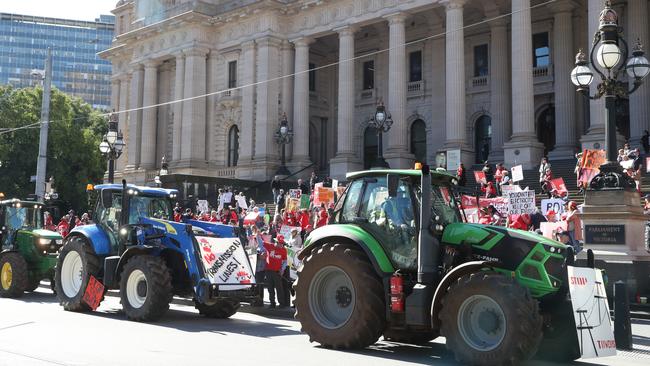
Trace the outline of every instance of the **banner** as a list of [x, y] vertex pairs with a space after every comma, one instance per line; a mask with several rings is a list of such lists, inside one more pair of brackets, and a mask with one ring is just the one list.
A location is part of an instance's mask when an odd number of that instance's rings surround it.
[[516, 192], [521, 191], [521, 187], [518, 185], [502, 185], [501, 187], [502, 195], [503, 197], [507, 197], [507, 194], [510, 192]]
[[474, 173], [475, 180], [477, 183], [486, 184], [487, 184], [485, 173], [482, 171], [476, 171], [472, 172]]
[[518, 165], [511, 168], [511, 174], [513, 182], [518, 182], [523, 180], [524, 178], [522, 165]]
[[586, 169], [598, 169], [602, 164], [606, 162], [606, 155], [605, 150], [590, 150], [586, 149], [588, 150], [584, 150], [582, 157], [582, 163], [581, 168]]
[[557, 178], [550, 180], [550, 182], [552, 189], [556, 190], [556, 192], [559, 196], [563, 196], [568, 193], [568, 191], [562, 177], [558, 178]]
[[323, 187], [315, 187], [314, 200], [314, 206], [320, 206], [323, 202], [327, 208], [332, 203], [334, 203], [334, 190], [331, 188]]
[[599, 173], [599, 169], [582, 168], [580, 173], [579, 180], [581, 182], [587, 185], [589, 185], [592, 179]]
[[535, 202], [535, 191], [531, 190], [526, 191], [509, 192], [507, 199], [508, 199], [508, 215], [514, 215], [529, 214], [534, 213], [536, 209]]
[[564, 212], [565, 202], [561, 199], [543, 199], [541, 202], [541, 211], [544, 216], [546, 216], [549, 210], [553, 210], [556, 214], [560, 215]]
[[219, 285], [219, 290], [223, 291], [244, 289], [255, 283], [254, 272], [249, 262], [247, 254], [239, 238], [221, 238], [201, 236], [197, 236], [197, 238], [201, 252], [202, 263], [205, 269], [206, 276], [211, 283]]
[[291, 237], [291, 232], [293, 229], [297, 229], [299, 234], [301, 231], [301, 227], [299, 226], [294, 226], [282, 225], [280, 229], [278, 234], [283, 235], [286, 241], [288, 242], [288, 241]]
[[289, 192], [289, 198], [296, 199], [300, 199], [302, 194], [302, 191], [299, 189], [290, 189]]
[[567, 266], [569, 287], [577, 335], [582, 358], [590, 358], [612, 356], [616, 355], [616, 344], [613, 333], [610, 312], [601, 271], [590, 268]]
[[[462, 195], [461, 198], [462, 205], [465, 215], [469, 223], [479, 223], [479, 217], [476, 197], [466, 195]], [[487, 207], [493, 205], [500, 214], [504, 217], [507, 215], [507, 199], [504, 197], [498, 197], [494, 198], [479, 198], [479, 204], [481, 208]]]
[[247, 214], [244, 219], [244, 225], [253, 225], [255, 224], [259, 217], [259, 213], [253, 212], [251, 212]]

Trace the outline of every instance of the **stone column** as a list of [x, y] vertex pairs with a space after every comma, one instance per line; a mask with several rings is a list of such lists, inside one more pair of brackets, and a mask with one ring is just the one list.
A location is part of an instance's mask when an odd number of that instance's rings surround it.
[[[124, 111], [128, 109], [129, 85], [130, 80], [128, 75], [122, 75], [120, 79], [120, 86], [119, 99], [117, 107], [117, 111]], [[118, 114], [118, 131], [122, 131], [124, 141], [128, 143], [128, 115], [125, 111]], [[117, 161], [116, 168], [116, 172], [124, 170], [127, 163], [128, 150], [128, 146], [125, 146], [122, 152], [122, 156]]]
[[523, 165], [524, 169], [531, 169], [538, 164], [543, 154], [543, 145], [538, 142], [535, 131], [533, 82], [532, 67], [532, 32], [530, 0], [512, 0], [512, 80], [512, 138], [505, 146], [505, 161], [507, 165]]
[[[205, 144], [206, 122], [206, 98], [202, 97], [184, 101], [183, 108], [181, 134], [181, 167], [193, 169], [206, 169], [206, 164], [205, 154], [206, 148]], [[209, 50], [198, 47], [184, 50], [185, 56], [184, 98], [190, 98], [206, 94], [206, 56]]]
[[466, 81], [465, 74], [463, 16], [463, 7], [466, 2], [465, 0], [448, 0], [446, 4], [446, 55], [445, 60], [447, 79], [445, 84], [446, 96], [446, 134], [445, 149], [450, 150], [461, 150], [461, 161], [469, 165], [473, 161], [471, 149], [466, 140], [466, 100], [465, 85]]
[[279, 122], [279, 110], [278, 106], [279, 90], [279, 83], [277, 79], [279, 72], [279, 49], [281, 41], [272, 37], [266, 37], [257, 41], [258, 49], [258, 82], [263, 82], [256, 86], [257, 90], [257, 108], [255, 128], [255, 150], [254, 161], [256, 169], [253, 173], [254, 179], [265, 180], [270, 177], [279, 164], [279, 150], [274, 138]]
[[[490, 70], [490, 100], [491, 122], [492, 135], [491, 136], [491, 150], [489, 156], [491, 162], [504, 162], [504, 153], [503, 144], [509, 140], [511, 133], [510, 77], [510, 73], [507, 29], [507, 19], [500, 18], [490, 22], [491, 37], [490, 58], [489, 64]], [[495, 17], [499, 13], [495, 13], [485, 14], [490, 18]]]
[[[240, 155], [238, 165], [250, 165], [253, 157], [255, 144], [254, 122], [255, 102], [255, 86], [246, 86], [241, 90], [242, 100], [242, 117], [241, 115], [242, 127], [240, 133]], [[241, 80], [241, 85], [252, 85], [255, 81], [255, 75], [256, 55], [255, 42], [251, 40], [242, 44], [242, 66], [243, 74]], [[241, 178], [250, 178], [250, 175], [245, 175]]]
[[112, 110], [119, 110], [118, 103], [119, 103], [120, 93], [120, 89], [121, 81], [118, 76], [113, 76], [111, 80], [111, 99], [110, 101]]
[[432, 50], [432, 61], [431, 65], [432, 69], [431, 85], [432, 91], [432, 119], [430, 127], [428, 129], [427, 144], [432, 147], [427, 149], [429, 163], [435, 162], [435, 157], [438, 151], [443, 149], [443, 145], [446, 138], [446, 76], [445, 63], [446, 57], [445, 52], [444, 21], [445, 20], [436, 16], [431, 19], [432, 25], [431, 34], [438, 36], [431, 40]]
[[[640, 139], [643, 134], [644, 130], [650, 129], [650, 81], [647, 77], [643, 84], [629, 97], [630, 121], [630, 141], [632, 145], [640, 148], [643, 153], [643, 150], [640, 144]], [[630, 48], [630, 58], [631, 56], [631, 50], [639, 38], [646, 52], [646, 57], [648, 57], [647, 51], [650, 45], [650, 40], [648, 32], [648, 4], [647, 0], [628, 0], [628, 20], [627, 41]]]
[[165, 62], [160, 65], [158, 72], [158, 104], [165, 103], [164, 105], [157, 107], [157, 128], [155, 161], [154, 162], [157, 169], [161, 167], [162, 157], [165, 157], [166, 161], [169, 162], [171, 155], [169, 140], [169, 128], [171, 125], [171, 111], [174, 105], [166, 104], [173, 100], [172, 89], [172, 66], [170, 62]]
[[[173, 121], [172, 155], [172, 163], [176, 164], [181, 158], [181, 143], [183, 102], [177, 102], [172, 105], [174, 118]], [[176, 101], [183, 99], [184, 95], [185, 62], [185, 55], [181, 52], [176, 53], [175, 81], [174, 88], [175, 92], [174, 99]]]
[[555, 149], [548, 154], [551, 159], [563, 159], [572, 158], [575, 152], [576, 144], [576, 122], [575, 99], [576, 93], [575, 88], [570, 79], [570, 74], [573, 68], [575, 50], [573, 46], [573, 38], [568, 35], [573, 35], [572, 16], [573, 4], [567, 0], [566, 2], [556, 2], [549, 5], [554, 14], [553, 62], [554, 72], [555, 118], [556, 142]]
[[293, 119], [294, 143], [293, 160], [298, 165], [305, 166], [311, 163], [309, 156], [309, 121], [310, 115], [309, 82], [309, 45], [314, 41], [309, 38], [301, 38], [294, 41], [295, 47], [295, 67], [294, 88]]
[[144, 169], [151, 169], [155, 168], [157, 117], [157, 107], [149, 107], [158, 103], [158, 62], [150, 60], [144, 63], [144, 80], [143, 99], [142, 124], [141, 147], [141, 156], [140, 167]]
[[[589, 128], [586, 135], [581, 138], [581, 144], [583, 149], [605, 149], [605, 124], [606, 116], [605, 101], [603, 98], [590, 101], [589, 118]], [[587, 37], [587, 47], [584, 51], [588, 56], [592, 47], [593, 37], [599, 26], [599, 15], [603, 8], [603, 1], [587, 1], [588, 11], [587, 16], [588, 20]], [[600, 81], [598, 74], [594, 70], [594, 79], [590, 89], [590, 94], [593, 95], [597, 92], [596, 88]], [[590, 65], [591, 68], [598, 67], [594, 65]]]
[[[290, 75], [294, 74], [294, 63], [295, 57], [293, 44], [287, 40], [283, 40], [280, 47], [281, 59], [281, 71], [280, 90], [281, 100], [280, 114], [286, 113], [289, 124], [293, 129], [295, 134], [296, 131], [293, 108], [294, 108], [294, 77]], [[293, 162], [294, 146], [296, 141], [294, 138], [294, 142], [286, 146], [286, 160]], [[303, 167], [296, 166], [297, 170], [301, 169]]]
[[130, 109], [138, 109], [129, 112], [129, 125], [128, 148], [128, 163], [124, 170], [132, 170], [137, 169], [140, 163], [141, 139], [141, 126], [142, 110], [137, 108], [142, 107], [143, 97], [143, 76], [144, 72], [141, 63], [134, 66], [131, 78]]
[[337, 137], [337, 150], [335, 158], [330, 161], [330, 175], [336, 179], [344, 179], [347, 172], [360, 169], [362, 166], [357, 156], [355, 156], [353, 146], [354, 125], [355, 87], [354, 62], [354, 34], [357, 29], [351, 26], [348, 26], [334, 30], [339, 33], [338, 98]]
[[[216, 111], [217, 95], [215, 94], [207, 97], [206, 102], [206, 131], [205, 138], [206, 154], [205, 158], [212, 167], [216, 167], [217, 163], [216, 149], [214, 145], [218, 141], [214, 141], [215, 129], [218, 128], [216, 124]], [[211, 50], [207, 62], [207, 93], [215, 93], [218, 89], [218, 77], [217, 66], [221, 59], [221, 57], [217, 51], [218, 50]]]
[[388, 147], [385, 154], [388, 162], [391, 168], [410, 168], [413, 166], [414, 156], [410, 154], [408, 137], [409, 129], [406, 119], [406, 104], [407, 100], [406, 96], [407, 74], [405, 41], [406, 43], [405, 30], [405, 22], [407, 15], [403, 13], [397, 13], [387, 17], [389, 25], [389, 44], [388, 101], [386, 108], [391, 114], [394, 123], [384, 143]]

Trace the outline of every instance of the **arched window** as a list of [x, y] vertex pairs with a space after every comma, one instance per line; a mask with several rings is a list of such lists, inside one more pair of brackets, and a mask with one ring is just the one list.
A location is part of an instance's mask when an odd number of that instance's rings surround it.
[[238, 159], [239, 139], [239, 131], [237, 126], [233, 125], [229, 130], [228, 137], [228, 167], [233, 167], [237, 166]]
[[538, 141], [544, 145], [544, 154], [546, 155], [554, 149], [556, 141], [555, 124], [555, 114], [554, 107], [551, 106], [543, 111], [539, 116], [537, 122], [537, 131]]
[[416, 161], [424, 163], [426, 160], [426, 127], [425, 122], [420, 119], [414, 121], [411, 127], [410, 151], [415, 157]]
[[491, 150], [491, 117], [484, 115], [477, 119], [475, 126], [475, 163], [483, 163], [488, 160], [489, 154]]
[[363, 155], [364, 167], [365, 169], [369, 169], [375, 161], [377, 157], [377, 150], [378, 144], [377, 137], [377, 133], [375, 129], [370, 127], [367, 127], [364, 132], [364, 157]]

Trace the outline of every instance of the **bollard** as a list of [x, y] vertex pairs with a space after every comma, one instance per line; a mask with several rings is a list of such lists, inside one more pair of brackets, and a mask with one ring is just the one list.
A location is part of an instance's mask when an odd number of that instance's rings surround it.
[[617, 281], [614, 285], [614, 314], [615, 318], [614, 323], [614, 335], [616, 343], [618, 349], [624, 349], [628, 350], [632, 349], [632, 334], [630, 316], [630, 308], [626, 284], [621, 281]]
[[593, 251], [590, 249], [588, 249], [587, 252], [587, 266], [592, 269], [595, 268], [595, 259]]

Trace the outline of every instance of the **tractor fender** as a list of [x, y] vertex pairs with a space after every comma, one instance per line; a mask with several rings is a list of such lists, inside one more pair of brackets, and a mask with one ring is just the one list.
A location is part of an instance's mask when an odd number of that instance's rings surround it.
[[327, 225], [312, 232], [308, 238], [308, 244], [300, 253], [298, 258], [303, 261], [311, 252], [326, 243], [348, 243], [356, 245], [362, 249], [366, 254], [378, 275], [384, 277], [395, 272], [395, 270], [384, 250], [375, 238], [360, 228], [354, 225]]
[[439, 329], [440, 327], [437, 315], [442, 307], [442, 299], [445, 295], [449, 287], [461, 277], [469, 274], [478, 272], [484, 269], [490, 269], [496, 263], [485, 261], [471, 261], [462, 264], [454, 268], [449, 272], [444, 277], [437, 287], [433, 297], [431, 311], [431, 324], [433, 329]]
[[72, 230], [67, 238], [80, 237], [87, 241], [92, 247], [96, 255], [101, 256], [106, 256], [111, 254], [111, 245], [109, 237], [103, 229], [96, 224], [77, 226]]

